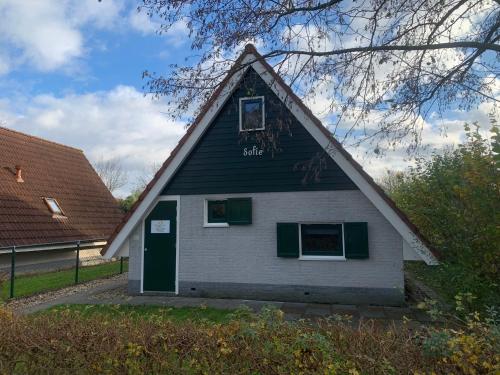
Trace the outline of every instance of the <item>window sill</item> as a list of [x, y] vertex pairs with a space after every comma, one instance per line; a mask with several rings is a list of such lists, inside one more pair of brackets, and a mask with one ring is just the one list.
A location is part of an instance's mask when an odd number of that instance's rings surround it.
[[346, 261], [347, 259], [343, 256], [301, 256], [300, 255], [299, 260], [305, 260], [328, 261]]
[[204, 222], [203, 227], [208, 228], [222, 228], [229, 227], [229, 224], [227, 223], [205, 223]]
[[240, 129], [240, 132], [248, 132], [261, 131], [265, 130], [265, 127], [260, 127], [262, 128], [246, 129]]
[[67, 216], [59, 214], [53, 214], [52, 217], [54, 219], [67, 219]]

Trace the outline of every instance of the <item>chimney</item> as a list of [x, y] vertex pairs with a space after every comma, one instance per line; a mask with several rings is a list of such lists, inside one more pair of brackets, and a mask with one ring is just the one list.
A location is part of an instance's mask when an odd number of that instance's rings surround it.
[[22, 177], [22, 170], [20, 165], [16, 165], [15, 167], [16, 171], [16, 181], [19, 183], [23, 183], [24, 181]]

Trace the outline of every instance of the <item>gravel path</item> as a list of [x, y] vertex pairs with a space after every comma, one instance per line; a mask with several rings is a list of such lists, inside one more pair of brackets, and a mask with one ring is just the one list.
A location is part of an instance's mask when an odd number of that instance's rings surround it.
[[74, 299], [79, 299], [85, 296], [110, 289], [114, 289], [122, 285], [126, 285], [127, 279], [127, 273], [104, 279], [100, 279], [87, 282], [57, 290], [42, 293], [27, 297], [16, 298], [16, 299], [7, 302], [4, 306], [10, 309], [16, 313], [24, 314], [45, 309], [58, 304], [69, 303]]

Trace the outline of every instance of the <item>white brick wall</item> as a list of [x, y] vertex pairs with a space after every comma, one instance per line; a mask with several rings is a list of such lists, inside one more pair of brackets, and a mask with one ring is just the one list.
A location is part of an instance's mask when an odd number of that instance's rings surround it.
[[129, 267], [128, 276], [129, 280], [139, 281], [141, 277], [141, 271], [142, 265], [141, 263], [142, 259], [141, 255], [142, 251], [142, 245], [143, 228], [142, 222], [137, 225], [129, 236]]
[[[219, 195], [196, 195], [182, 196], [180, 203], [180, 264], [179, 281], [183, 281], [295, 285], [303, 285], [374, 288], [397, 288], [402, 290], [404, 286], [402, 269], [403, 265], [402, 238], [360, 191], [329, 191], [327, 192], [298, 192]], [[336, 221], [368, 221], [370, 258], [366, 260], [326, 261], [317, 261], [277, 258], [276, 253], [276, 222], [334, 222]], [[252, 197], [253, 207], [253, 224], [248, 226], [233, 226], [226, 228], [203, 228], [203, 207], [205, 199], [234, 197], [235, 196]]]

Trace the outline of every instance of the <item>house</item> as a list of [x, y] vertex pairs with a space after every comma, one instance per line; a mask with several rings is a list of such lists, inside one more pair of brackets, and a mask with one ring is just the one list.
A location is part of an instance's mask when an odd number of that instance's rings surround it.
[[104, 251], [105, 258], [129, 254], [129, 293], [165, 292], [178, 295], [339, 303], [401, 304], [404, 299], [403, 259], [420, 259], [435, 265], [437, 260], [430, 247], [415, 227], [343, 148], [258, 53], [251, 44], [246, 49], [220, 87], [212, 96], [122, 223], [118, 226]]
[[12, 246], [16, 247], [16, 270], [21, 271], [31, 271], [51, 269], [75, 264], [75, 249], [79, 240], [82, 259], [100, 256], [100, 251], [123, 216], [115, 200], [94, 170], [81, 150], [59, 144], [5, 128], [0, 128], [0, 273], [10, 268]]

